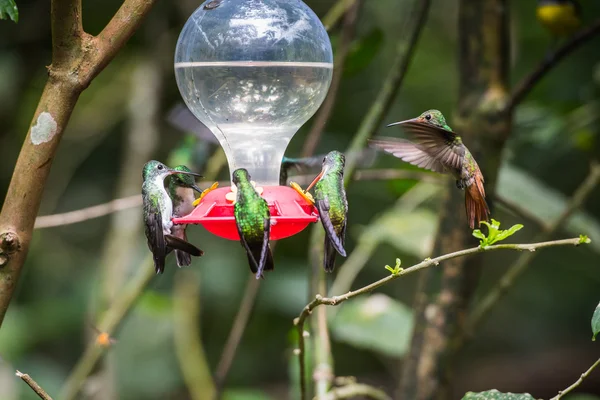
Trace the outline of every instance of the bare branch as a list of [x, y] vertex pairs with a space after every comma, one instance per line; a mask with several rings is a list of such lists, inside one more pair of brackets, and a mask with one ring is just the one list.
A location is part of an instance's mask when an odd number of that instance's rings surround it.
[[68, 68], [68, 65], [81, 55], [82, 49], [82, 39], [85, 34], [82, 27], [82, 18], [81, 11], [82, 9], [81, 0], [55, 0], [51, 2], [51, 23], [53, 47], [52, 56], [52, 69]]
[[569, 393], [580, 385], [583, 381], [599, 364], [600, 366], [600, 359], [598, 359], [587, 371], [582, 374], [578, 380], [567, 388], [561, 391], [559, 391], [558, 395], [549, 400], [559, 400], [565, 395]]
[[[364, 148], [368, 138], [372, 137], [376, 132], [392, 104], [401, 86], [412, 59], [412, 56], [426, 20], [431, 1], [429, 0], [420, 0], [414, 14], [410, 19], [415, 21], [407, 40], [400, 40], [397, 45], [395, 59], [381, 88], [376, 99], [363, 119], [360, 126], [347, 151], [348, 154], [359, 151]], [[346, 164], [345, 182], [346, 187], [351, 180], [358, 163], [358, 159], [348, 160]]]
[[22, 379], [41, 399], [46, 400], [52, 400], [52, 399], [36, 381], [27, 374], [24, 374], [17, 370], [16, 372], [16, 376]]
[[319, 109], [309, 132], [303, 146], [302, 157], [308, 157], [313, 155], [333, 111], [342, 79], [346, 59], [349, 53], [350, 47], [354, 38], [359, 11], [362, 5], [362, 0], [355, 0], [352, 5], [345, 14], [344, 22], [339, 49], [334, 60], [334, 68], [332, 81], [327, 96], [325, 100]]
[[84, 33], [81, 27], [81, 0], [52, 0], [53, 66], [49, 68], [49, 77], [35, 112], [16, 164], [0, 215], [0, 325], [3, 320], [26, 258], [36, 217], [40, 206], [41, 198], [59, 142], [80, 94], [97, 74], [110, 62], [137, 28], [156, 0], [126, 0], [114, 17], [97, 39]]
[[359, 396], [379, 400], [391, 400], [391, 397], [387, 395], [384, 391], [365, 384], [356, 383], [352, 383], [347, 385], [331, 389], [326, 395], [319, 398], [319, 400], [332, 400], [351, 399]]
[[504, 112], [511, 113], [518, 104], [526, 97], [539, 81], [545, 77], [551, 70], [570, 54], [593, 37], [600, 32], [600, 18], [593, 23], [582, 29], [567, 42], [542, 61], [541, 64], [518, 84], [516, 86], [505, 108]]
[[[469, 319], [468, 325], [466, 329], [468, 336], [472, 338], [475, 331], [489, 314], [491, 310], [497, 303], [508, 291], [514, 284], [517, 279], [527, 268], [536, 255], [535, 253], [526, 253], [519, 256], [516, 260], [501, 277], [496, 285], [486, 292], [486, 294], [476, 305]], [[562, 214], [552, 223], [544, 225], [541, 233], [536, 238], [536, 240], [545, 240], [550, 237], [566, 222], [575, 211], [579, 209], [592, 192], [600, 183], [600, 164], [594, 162], [591, 166], [590, 172], [586, 178], [576, 190]]]
[[[370, 292], [392, 281], [423, 269], [435, 266], [439, 266], [442, 262], [453, 259], [485, 252], [500, 250], [507, 250], [526, 251], [533, 252], [539, 249], [550, 247], [563, 246], [577, 246], [583, 243], [580, 238], [567, 239], [528, 244], [503, 244], [486, 247], [477, 247], [458, 251], [431, 259], [427, 259], [408, 268], [402, 270], [397, 274], [392, 274], [375, 282], [354, 291], [350, 291], [345, 294], [329, 297], [324, 297], [317, 295], [313, 301], [306, 305], [298, 317], [294, 320], [294, 324], [297, 328], [299, 335], [299, 349], [298, 354], [301, 370], [305, 371], [305, 351], [304, 324], [309, 315], [311, 315], [314, 309], [322, 305], [337, 306], [346, 301], [353, 298]], [[304, 374], [300, 378], [304, 381]]]

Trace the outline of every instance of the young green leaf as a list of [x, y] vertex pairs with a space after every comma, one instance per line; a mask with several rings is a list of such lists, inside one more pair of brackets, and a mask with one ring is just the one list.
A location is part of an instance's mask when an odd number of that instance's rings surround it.
[[400, 266], [401, 266], [401, 260], [398, 258], [397, 257], [395, 267], [393, 268], [388, 265], [385, 266], [385, 269], [389, 271], [392, 275], [396, 275], [400, 274], [403, 270]]
[[579, 244], [587, 244], [591, 243], [591, 239], [586, 235], [580, 234], [579, 237]]
[[472, 232], [473, 236], [484, 241], [486, 240], [486, 236], [480, 231], [482, 230], [476, 229]]
[[599, 332], [600, 334], [600, 305], [599, 303], [595, 310], [592, 317], [591, 324], [593, 333], [593, 337], [592, 340], [595, 340]]
[[461, 400], [536, 400], [530, 394], [526, 393], [517, 394], [515, 393], [502, 393], [495, 389], [487, 391], [477, 393], [471, 392], [467, 392]]
[[9, 18], [16, 23], [18, 22], [19, 15], [17, 6], [14, 0], [0, 0], [0, 19], [7, 19]]
[[517, 224], [506, 230], [501, 230], [496, 237], [496, 242], [501, 241], [511, 236], [518, 231], [523, 228], [523, 224]]

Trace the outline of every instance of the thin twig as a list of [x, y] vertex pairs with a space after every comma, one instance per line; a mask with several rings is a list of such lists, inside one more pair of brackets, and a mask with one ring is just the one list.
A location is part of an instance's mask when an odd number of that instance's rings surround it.
[[318, 400], [332, 400], [351, 399], [359, 396], [379, 400], [393, 400], [382, 390], [365, 384], [355, 383], [331, 389], [325, 396], [318, 398]]
[[[394, 61], [386, 78], [373, 104], [363, 119], [347, 151], [348, 154], [356, 153], [363, 149], [368, 139], [373, 136], [392, 104], [403, 81], [411, 61], [413, 53], [427, 16], [431, 0], [421, 0], [416, 11], [413, 25], [407, 43], [403, 40], [398, 43]], [[299, 329], [299, 344], [298, 355], [300, 363], [300, 378], [301, 400], [307, 400], [306, 366], [304, 360], [305, 348], [303, 323]], [[348, 159], [346, 163], [345, 178], [345, 185], [348, 186], [353, 176], [359, 160]], [[314, 230], [311, 240], [314, 243], [323, 243], [324, 233], [322, 229]], [[322, 377], [328, 378], [323, 372]], [[323, 315], [320, 320], [324, 320]]]
[[353, 5], [356, 0], [338, 0], [330, 9], [326, 15], [322, 18], [322, 22], [326, 30], [330, 31], [346, 13], [347, 10]]
[[249, 275], [241, 302], [232, 327], [228, 337], [215, 372], [215, 382], [217, 395], [221, 392], [225, 384], [227, 376], [229, 371], [246, 327], [253, 308], [258, 291], [260, 280], [257, 280], [254, 275]]
[[559, 400], [565, 395], [569, 393], [580, 385], [583, 381], [599, 364], [600, 366], [600, 359], [598, 359], [590, 368], [579, 377], [579, 379], [567, 388], [563, 390], [558, 392], [558, 395], [552, 398], [551, 400]]
[[48, 69], [49, 76], [35, 112], [15, 166], [0, 214], [0, 262], [4, 268], [0, 268], [0, 325], [3, 320], [16, 286], [25, 261], [45, 185], [63, 133], [81, 93], [112, 59], [138, 27], [156, 0], [125, 0], [122, 6], [98, 37], [91, 36], [81, 30], [81, 0], [52, 0], [51, 5], [51, 18], [53, 49], [52, 64]]
[[[299, 349], [298, 354], [301, 370], [305, 370], [304, 350], [305, 346], [304, 339], [304, 325], [305, 321], [315, 308], [321, 305], [337, 306], [350, 299], [370, 292], [392, 281], [425, 268], [436, 266], [445, 261], [452, 259], [480, 253], [498, 250], [507, 250], [526, 251], [533, 252], [542, 248], [571, 245], [572, 246], [577, 246], [583, 243], [580, 238], [558, 240], [528, 244], [503, 244], [486, 247], [478, 247], [462, 250], [444, 255], [431, 259], [427, 259], [408, 268], [402, 270], [397, 274], [392, 274], [375, 282], [354, 291], [350, 291], [345, 294], [329, 297], [324, 297], [317, 295], [313, 301], [306, 305], [298, 317], [294, 320], [294, 324], [297, 328], [299, 335]], [[305, 379], [303, 374], [300, 379]]]
[[504, 112], [511, 113], [514, 109], [529, 93], [542, 78], [567, 56], [600, 32], [600, 18], [593, 23], [582, 29], [567, 42], [559, 48], [548, 57], [531, 73], [522, 80], [515, 88], [505, 108]]
[[341, 83], [344, 70], [344, 65], [354, 38], [356, 25], [358, 20], [358, 16], [363, 0], [355, 0], [353, 4], [345, 14], [344, 23], [342, 30], [340, 45], [334, 60], [334, 68], [332, 81], [327, 96], [318, 111], [311, 128], [304, 143], [302, 153], [302, 157], [309, 157], [313, 155], [317, 146], [330, 118], [336, 103], [337, 96]]
[[[36, 229], [50, 228], [83, 222], [88, 220], [105, 216], [116, 212], [133, 208], [141, 207], [142, 203], [141, 195], [135, 195], [127, 197], [116, 199], [105, 203], [68, 212], [37, 217], [35, 224]], [[356, 171], [354, 180], [365, 180], [369, 181], [382, 180], [408, 179], [434, 183], [441, 182], [443, 178], [432, 174], [419, 171], [415, 171], [395, 169], [368, 169]], [[314, 174], [310, 175], [298, 175], [292, 176], [292, 179], [300, 185], [305, 185], [311, 182], [314, 178]], [[204, 182], [197, 185], [203, 190], [211, 186], [213, 182]], [[230, 181], [219, 181], [221, 187], [230, 185]]]
[[16, 376], [22, 379], [41, 399], [46, 400], [53, 400], [36, 381], [27, 374], [24, 374], [17, 370], [16, 372]]
[[[486, 292], [486, 294], [476, 305], [470, 317], [466, 330], [468, 337], [472, 338], [474, 333], [487, 316], [489, 315], [490, 311], [514, 284], [517, 279], [526, 269], [531, 263], [536, 254], [534, 253], [527, 253], [519, 256], [516, 261], [512, 264], [500, 279], [496, 285]], [[541, 233], [536, 238], [536, 240], [545, 240], [558, 230], [570, 217], [575, 211], [579, 209], [592, 192], [600, 183], [600, 164], [594, 163], [590, 167], [590, 172], [579, 187], [577, 188], [562, 214], [551, 223], [544, 226]]]
[[[365, 147], [367, 140], [374, 135], [384, 118], [392, 104], [400, 88], [410, 65], [414, 51], [427, 17], [431, 0], [421, 0], [414, 15], [412, 28], [407, 41], [401, 39], [397, 46], [395, 58], [387, 76], [375, 100], [363, 120], [346, 153], [349, 154], [358, 152]], [[346, 166], [345, 181], [346, 187], [351, 180], [358, 163], [358, 158], [347, 160]]]
[[176, 354], [187, 386], [193, 400], [212, 400], [215, 394], [215, 387], [201, 342], [200, 327], [200, 283], [194, 273], [188, 270], [178, 272], [175, 278], [174, 297], [174, 338]]
[[[112, 305], [103, 315], [97, 327], [102, 332], [112, 335], [138, 299], [155, 274], [151, 254], [141, 264], [139, 272], [132, 278], [122, 291], [119, 292]], [[65, 400], [70, 400], [74, 398], [80, 390], [86, 379], [93, 369], [97, 362], [104, 353], [107, 348], [94, 341], [89, 343], [86, 349], [71, 372], [64, 384], [59, 398]]]

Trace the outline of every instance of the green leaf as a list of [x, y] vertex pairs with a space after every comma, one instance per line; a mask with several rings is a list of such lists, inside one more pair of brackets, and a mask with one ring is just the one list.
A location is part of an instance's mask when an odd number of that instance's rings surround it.
[[472, 392], [467, 392], [461, 400], [534, 400], [536, 399], [527, 393], [516, 394], [514, 393], [502, 393], [495, 389], [493, 389], [488, 391], [476, 393]]
[[483, 240], [481, 241], [485, 241], [486, 237], [479, 229], [475, 229], [472, 234], [473, 234], [473, 236], [477, 238]]
[[409, 307], [383, 294], [378, 293], [367, 297], [362, 297], [343, 304], [331, 322], [331, 327], [333, 338], [359, 348], [369, 349], [380, 353], [397, 357], [401, 357], [407, 352], [413, 327], [413, 313]]
[[397, 257], [395, 267], [393, 268], [388, 265], [385, 266], [385, 269], [389, 271], [392, 275], [399, 275], [403, 270], [401, 267], [401, 260], [398, 258]]
[[517, 224], [506, 230], [504, 230], [500, 231], [496, 237], [496, 242], [501, 241], [511, 236], [515, 233], [523, 228], [523, 224]]
[[600, 333], [600, 305], [599, 303], [595, 310], [592, 317], [591, 323], [593, 334], [593, 336], [592, 340], [596, 340], [595, 339], [598, 333]]
[[344, 65], [344, 77], [350, 77], [355, 75], [366, 69], [376, 56], [383, 45], [384, 37], [383, 31], [379, 28], [375, 28], [365, 36], [354, 42], [351, 46]]
[[7, 19], [9, 18], [17, 24], [19, 17], [18, 9], [14, 0], [0, 0], [0, 19]]
[[587, 244], [591, 243], [591, 239], [586, 235], [580, 234], [579, 237], [579, 244]]

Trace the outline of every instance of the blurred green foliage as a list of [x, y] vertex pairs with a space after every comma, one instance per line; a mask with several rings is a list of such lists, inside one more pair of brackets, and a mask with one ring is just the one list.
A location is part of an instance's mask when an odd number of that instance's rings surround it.
[[[82, 223], [35, 231], [24, 273], [0, 334], [0, 399], [35, 399], [35, 394], [13, 376], [15, 368], [32, 375], [50, 394], [57, 393], [87, 343], [93, 340], [92, 324], [105, 286], [106, 261], [102, 261], [111, 224], [131, 229], [129, 240], [122, 244], [128, 249], [115, 288], [134, 274], [148, 251], [140, 225], [126, 223], [140, 217], [139, 208]], [[469, 391], [498, 387], [501, 391], [530, 392], [537, 397], [550, 398], [593, 362], [598, 345], [589, 343], [589, 311], [598, 303], [600, 240], [593, 240], [591, 246], [544, 250], [497, 308], [455, 365], [454, 399]], [[180, 1], [176, 5], [159, 1], [146, 22], [116, 59], [81, 96], [54, 161], [40, 213], [44, 215], [75, 210], [115, 199], [118, 189], [122, 196], [139, 194], [141, 181], [121, 189], [119, 179], [130, 156], [126, 150], [135, 115], [131, 97], [140, 65], [149, 64], [158, 69], [160, 108], [153, 122], [161, 132], [159, 143], [137, 142], [133, 149], [152, 146], [153, 159], [164, 160], [177, 148], [175, 158], [192, 156], [194, 170], [203, 169], [212, 146], [173, 129], [166, 121], [167, 112], [180, 100], [172, 68], [173, 52], [179, 30], [199, 2]], [[588, 171], [589, 161], [600, 154], [600, 40], [595, 39], [564, 61], [541, 82], [516, 112], [510, 143], [503, 156], [497, 192], [545, 222], [556, 219]], [[226, 400], [296, 398], [298, 366], [289, 337], [292, 321], [308, 301], [308, 231], [278, 243], [275, 253], [276, 270], [261, 283], [257, 302], [225, 387]], [[430, 255], [437, 224], [442, 185], [405, 180], [356, 182], [349, 190], [349, 220], [347, 249], [368, 248], [370, 257], [351, 288], [362, 286], [388, 274], [381, 266], [399, 257], [407, 267]], [[120, 399], [188, 399], [173, 347], [172, 289], [176, 263], [171, 258], [165, 275], [155, 278], [115, 336], [118, 341], [109, 351], [107, 360], [113, 365], [112, 389]], [[417, 273], [381, 289], [380, 293], [345, 303], [331, 323], [336, 374], [356, 376], [392, 392], [399, 377], [396, 362], [405, 351], [412, 322], [410, 316], [418, 280]], [[12, 169], [47, 76], [51, 45], [48, 0], [21, 0], [19, 24], [0, 23], [0, 198], [12, 177]], [[404, 37], [412, 1], [365, 1], [333, 115], [317, 152], [346, 148], [388, 71], [397, 42]], [[452, 121], [458, 95], [457, 1], [436, 1], [401, 92], [384, 124], [414, 116], [429, 108], [441, 109]], [[190, 267], [201, 277], [202, 340], [211, 370], [215, 370], [250, 273], [240, 244], [213, 237], [200, 227], [188, 228], [189, 239], [207, 252]], [[535, 20], [535, 1], [509, 1], [512, 47], [510, 63], [513, 83], [525, 75], [543, 58], [552, 40]], [[584, 235], [600, 239], [600, 191], [596, 189], [586, 203], [560, 230], [556, 237]], [[122, 3], [118, 0], [82, 1], [85, 30], [95, 35]], [[478, 295], [485, 294], [518, 254], [486, 253]], [[529, 242], [540, 228], [497, 205], [492, 215], [509, 226], [524, 222], [518, 242]], [[600, 17], [600, 2], [581, 0], [586, 23]], [[286, 155], [299, 156], [310, 122], [293, 138]], [[103, 375], [94, 374], [84, 389], [85, 396], [107, 389]], [[414, 168], [382, 154], [373, 168]], [[322, 17], [333, 4], [333, 0], [305, 1]], [[430, 185], [420, 198], [398, 201], [418, 185]], [[600, 394], [600, 381], [591, 377], [581, 388], [590, 393]], [[386, 311], [373, 315], [372, 299], [386, 299]], [[379, 134], [395, 135], [399, 132], [381, 127]], [[334, 29], [331, 41], [337, 41], [339, 33]], [[218, 178], [227, 179], [226, 170]]]

